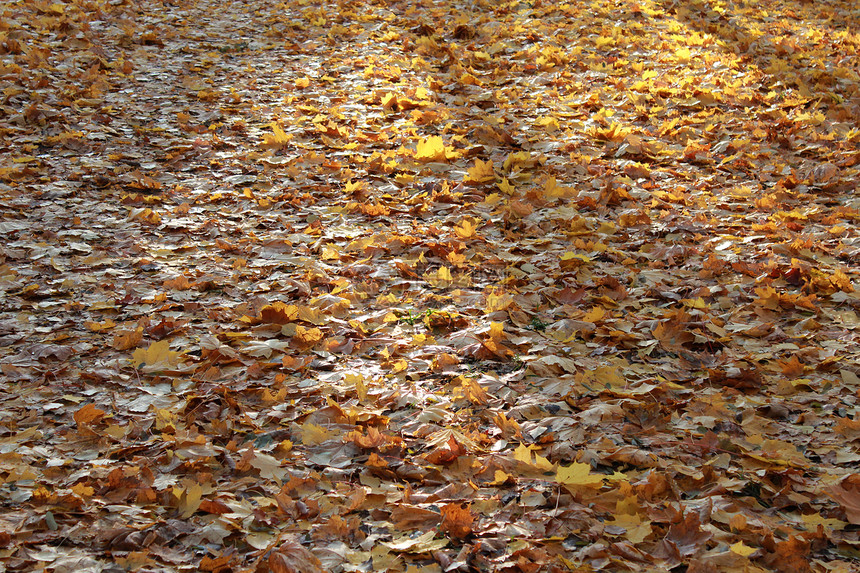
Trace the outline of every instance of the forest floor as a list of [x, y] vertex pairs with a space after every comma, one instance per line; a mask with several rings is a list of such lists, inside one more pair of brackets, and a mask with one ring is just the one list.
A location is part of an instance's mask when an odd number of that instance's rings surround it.
[[535, 572], [539, 571], [860, 572], [860, 233], [860, 13], [854, 1], [647, 0], [416, 2], [11, 0], [0, 5], [0, 565], [6, 571]]

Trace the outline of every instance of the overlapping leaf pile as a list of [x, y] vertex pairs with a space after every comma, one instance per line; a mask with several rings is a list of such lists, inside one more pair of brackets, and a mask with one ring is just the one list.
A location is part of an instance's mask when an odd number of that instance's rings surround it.
[[856, 571], [860, 520], [858, 306], [860, 111], [858, 11], [852, 2], [632, 2], [279, 2], [7, 1], [0, 9], [0, 234], [0, 364], [3, 390], [0, 441], [0, 552], [7, 571], [600, 571], [685, 569], [689, 571]]

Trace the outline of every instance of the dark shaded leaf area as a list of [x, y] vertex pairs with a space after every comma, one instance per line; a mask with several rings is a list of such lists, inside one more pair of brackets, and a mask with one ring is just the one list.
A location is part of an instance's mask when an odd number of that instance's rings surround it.
[[847, 572], [860, 570], [858, 298], [860, 142], [860, 13], [854, 1], [423, 1], [7, 0], [0, 9], [0, 561], [6, 571], [405, 572]]

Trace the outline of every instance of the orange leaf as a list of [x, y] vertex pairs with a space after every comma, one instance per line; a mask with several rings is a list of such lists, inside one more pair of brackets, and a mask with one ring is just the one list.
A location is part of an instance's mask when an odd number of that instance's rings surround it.
[[143, 327], [138, 327], [133, 331], [124, 331], [116, 333], [110, 346], [116, 350], [126, 350], [137, 347], [142, 340], [143, 336]]
[[224, 503], [217, 500], [207, 500], [202, 500], [198, 509], [203, 512], [211, 514], [220, 515], [234, 511]]
[[105, 411], [95, 407], [92, 403], [89, 403], [80, 408], [73, 416], [73, 417], [79, 428], [83, 426], [97, 423], [106, 415]]
[[449, 503], [441, 508], [442, 520], [440, 527], [441, 531], [446, 533], [455, 538], [462, 539], [466, 537], [472, 533], [472, 525], [474, 522], [474, 515], [471, 513], [469, 505], [462, 505], [459, 503]]

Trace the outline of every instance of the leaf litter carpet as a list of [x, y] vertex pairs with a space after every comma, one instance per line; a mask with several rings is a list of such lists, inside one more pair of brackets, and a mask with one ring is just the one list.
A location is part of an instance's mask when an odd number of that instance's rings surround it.
[[858, 235], [860, 115], [858, 9], [853, 2], [730, 1], [418, 2], [27, 0], [0, 5], [0, 505], [0, 565], [7, 571], [410, 571], [562, 571], [860, 571]]

